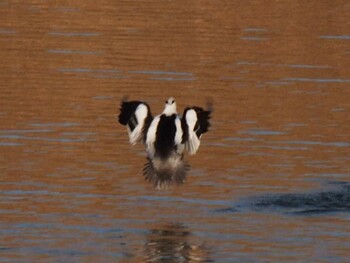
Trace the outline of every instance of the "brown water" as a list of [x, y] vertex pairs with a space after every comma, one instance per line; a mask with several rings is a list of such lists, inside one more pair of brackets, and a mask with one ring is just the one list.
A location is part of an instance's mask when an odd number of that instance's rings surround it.
[[[345, 0], [329, 1], [110, 1], [6, 1], [0, 1], [0, 237], [0, 262], [285, 262], [347, 262], [350, 257], [350, 25], [350, 2]], [[125, 129], [117, 123], [118, 103], [124, 95], [149, 102], [155, 114], [162, 110], [165, 99], [174, 95], [180, 109], [187, 105], [205, 105], [207, 98], [213, 99], [215, 109], [211, 131], [204, 136], [198, 155], [187, 158], [193, 167], [184, 186], [164, 191], [157, 191], [144, 181], [141, 171], [145, 158], [143, 146], [129, 146]]]

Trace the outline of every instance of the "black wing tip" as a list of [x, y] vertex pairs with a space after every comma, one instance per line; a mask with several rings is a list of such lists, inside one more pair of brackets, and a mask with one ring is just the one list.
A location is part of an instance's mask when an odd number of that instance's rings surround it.
[[134, 113], [137, 108], [140, 104], [144, 104], [148, 107], [149, 113], [149, 115], [151, 115], [149, 107], [145, 102], [141, 101], [128, 101], [128, 97], [127, 96], [123, 96], [120, 106], [120, 113], [118, 117], [118, 119], [119, 123], [123, 125], [127, 125], [128, 122]]
[[126, 125], [130, 118], [132, 114], [131, 110], [129, 108], [128, 102], [124, 101], [122, 101], [120, 107], [120, 113], [118, 117], [119, 124]]
[[[207, 99], [207, 108], [206, 110], [201, 107], [198, 106], [186, 107], [184, 110], [183, 116], [185, 116], [187, 112], [187, 111], [192, 109], [196, 112], [200, 128], [196, 131], [197, 136], [200, 138], [200, 136], [204, 133], [208, 132], [209, 128], [211, 125], [209, 121], [212, 117], [213, 109], [213, 103], [212, 99]], [[184, 127], [185, 125], [185, 118], [182, 119], [183, 125]], [[186, 140], [186, 136], [185, 139], [183, 140]]]
[[126, 125], [131, 116], [127, 109], [129, 107], [127, 106], [129, 102], [128, 101], [128, 95], [124, 95], [121, 100], [120, 104], [119, 111], [120, 112], [118, 118], [119, 123], [123, 125]]
[[199, 124], [200, 128], [197, 132], [198, 137], [199, 136], [204, 133], [206, 133], [211, 125], [209, 120], [212, 118], [212, 114], [213, 110], [212, 106], [209, 106], [208, 104], [208, 109], [206, 110], [203, 109], [198, 107], [198, 109], [195, 109], [197, 114]]

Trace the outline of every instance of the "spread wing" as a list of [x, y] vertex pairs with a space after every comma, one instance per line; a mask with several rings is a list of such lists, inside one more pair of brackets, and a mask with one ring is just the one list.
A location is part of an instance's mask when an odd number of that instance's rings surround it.
[[192, 155], [196, 153], [200, 145], [200, 139], [203, 133], [207, 132], [210, 125], [209, 120], [211, 118], [210, 113], [211, 115], [211, 109], [205, 110], [203, 108], [194, 106], [195, 107], [189, 107], [185, 108], [181, 121], [182, 131], [183, 129], [183, 136], [182, 141], [185, 145], [185, 149]]
[[146, 132], [147, 129], [153, 119], [150, 109], [148, 104], [140, 101], [122, 101], [120, 109], [119, 119], [119, 123], [123, 125], [127, 126], [129, 138], [131, 144], [135, 144], [140, 141], [144, 141]]

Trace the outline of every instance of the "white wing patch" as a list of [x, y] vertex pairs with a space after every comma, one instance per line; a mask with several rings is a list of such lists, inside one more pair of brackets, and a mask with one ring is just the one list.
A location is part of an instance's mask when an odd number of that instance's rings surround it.
[[142, 139], [142, 133], [146, 118], [148, 114], [148, 109], [146, 105], [145, 104], [141, 104], [136, 108], [135, 113], [134, 113], [138, 124], [134, 123], [135, 127], [133, 131], [132, 132], [128, 126], [128, 133], [130, 142], [133, 146], [135, 144]]
[[177, 116], [175, 120], [175, 124], [176, 128], [175, 138], [174, 141], [177, 148], [177, 152], [180, 154], [182, 154], [184, 149], [184, 144], [183, 146], [182, 141], [183, 131], [181, 125], [181, 121], [179, 117]]
[[187, 140], [185, 144], [185, 148], [189, 153], [190, 155], [194, 155], [197, 151], [200, 145], [200, 140], [197, 136], [195, 129], [195, 126], [198, 120], [196, 111], [192, 109], [191, 109], [187, 111], [185, 118], [186, 122], [188, 126], [188, 142]]
[[159, 115], [155, 117], [151, 123], [151, 124], [147, 132], [146, 141], [146, 147], [148, 154], [150, 158], [153, 158], [155, 153], [155, 148], [154, 144], [156, 139], [156, 135], [158, 124], [160, 120], [160, 116]]

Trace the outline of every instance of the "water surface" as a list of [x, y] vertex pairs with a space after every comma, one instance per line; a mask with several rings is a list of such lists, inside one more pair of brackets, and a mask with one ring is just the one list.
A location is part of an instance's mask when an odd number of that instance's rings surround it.
[[[87, 1], [21, 2], [8, 0], [0, 2], [0, 106], [0, 262], [299, 262], [346, 262], [350, 257], [349, 197], [350, 167], [350, 114], [349, 1], [220, 1], [165, 1]], [[180, 112], [187, 105], [204, 106], [208, 98], [213, 99], [215, 109], [210, 132], [204, 135], [199, 153], [192, 157], [187, 156], [192, 168], [187, 181], [183, 186], [158, 192], [142, 178], [142, 169], [145, 158], [142, 145], [130, 147], [125, 129], [117, 123], [119, 101], [126, 95], [149, 102], [154, 113], [160, 112], [166, 99], [171, 96], [175, 97]]]

